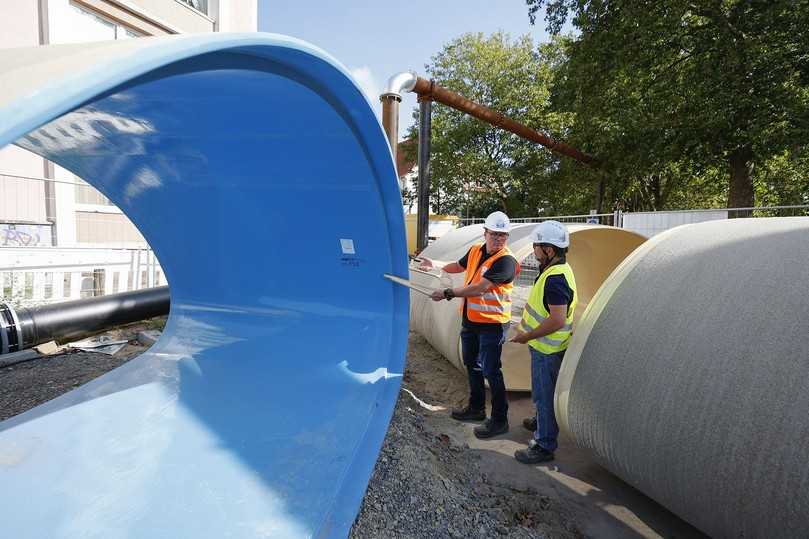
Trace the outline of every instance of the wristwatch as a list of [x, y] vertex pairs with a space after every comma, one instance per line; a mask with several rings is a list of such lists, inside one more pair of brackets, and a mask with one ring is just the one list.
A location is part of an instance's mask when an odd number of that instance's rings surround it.
[[452, 288], [447, 288], [443, 290], [444, 297], [446, 300], [450, 300], [455, 297]]

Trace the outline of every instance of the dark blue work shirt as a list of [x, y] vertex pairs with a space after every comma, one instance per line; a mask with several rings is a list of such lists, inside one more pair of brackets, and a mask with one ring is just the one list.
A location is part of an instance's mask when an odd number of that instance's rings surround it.
[[[549, 305], [567, 305], [569, 309], [573, 299], [573, 291], [569, 286], [564, 275], [552, 275], [547, 278], [545, 282], [543, 297], [543, 304], [546, 310], [550, 313]], [[538, 280], [541, 274], [537, 276], [534, 282]], [[564, 263], [564, 260], [562, 260], [556, 263]]]

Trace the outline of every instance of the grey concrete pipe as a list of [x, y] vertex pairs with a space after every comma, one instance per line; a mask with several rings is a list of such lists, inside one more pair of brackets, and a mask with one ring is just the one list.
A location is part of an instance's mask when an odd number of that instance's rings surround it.
[[[568, 259], [576, 275], [579, 303], [574, 320], [574, 325], [600, 286], [616, 266], [646, 239], [642, 236], [633, 232], [613, 227], [572, 223], [567, 225], [572, 239]], [[461, 358], [459, 337], [461, 321], [459, 310], [460, 299], [436, 302], [419, 293], [411, 293], [411, 328], [426, 338], [430, 344], [459, 369], [465, 372]], [[512, 228], [508, 244], [524, 270], [515, 282], [512, 327], [508, 335], [511, 336], [520, 317], [537, 272], [530, 233], [536, 227], [536, 223], [516, 225]], [[426, 248], [422, 255], [437, 261], [440, 265], [460, 259], [473, 244], [483, 242], [483, 225], [471, 225], [450, 232]], [[503, 371], [507, 390], [530, 391], [530, 357], [526, 346], [514, 343], [505, 343], [502, 357]], [[418, 284], [435, 288], [463, 286], [463, 274], [426, 273], [415, 270], [419, 263], [413, 262], [411, 266], [411, 280]]]
[[598, 291], [578, 325], [565, 359], [556, 392], [557, 415], [563, 430], [608, 469], [713, 537], [777, 538], [809, 536], [809, 218], [719, 220], [676, 228], [650, 239], [622, 263]]

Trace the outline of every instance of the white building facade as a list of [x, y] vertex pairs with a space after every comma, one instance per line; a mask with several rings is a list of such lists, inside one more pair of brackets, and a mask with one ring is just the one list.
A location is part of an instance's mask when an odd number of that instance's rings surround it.
[[[122, 212], [82, 179], [55, 164], [16, 146], [0, 147], [0, 300], [17, 299], [19, 303], [58, 301], [164, 284], [165, 280], [144, 239]], [[0, 48], [28, 47], [41, 45], [124, 39], [184, 33], [229, 32], [253, 32], [257, 30], [257, 0], [16, 0], [0, 2]], [[41, 260], [44, 255], [51, 261], [51, 266], [42, 272]], [[28, 249], [53, 249], [51, 256]], [[105, 249], [109, 254], [110, 265], [104, 265]]]

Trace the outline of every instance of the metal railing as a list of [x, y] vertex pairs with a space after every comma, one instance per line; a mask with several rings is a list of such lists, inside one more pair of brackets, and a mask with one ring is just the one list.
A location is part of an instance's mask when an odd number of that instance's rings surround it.
[[[615, 222], [619, 222], [621, 212], [616, 212], [610, 213], [605, 213], [597, 214], [597, 213], [573, 215], [564, 215], [560, 216], [556, 215], [540, 216], [509, 219], [512, 224], [538, 223], [543, 221], [552, 219], [562, 222], [579, 223], [598, 224], [614, 226]], [[482, 224], [486, 218], [462, 218], [458, 220], [459, 222], [458, 227], [476, 224]]]
[[35, 306], [166, 285], [166, 279], [159, 262], [150, 249], [63, 248], [53, 247], [7, 248], [0, 248], [0, 302], [8, 302], [15, 306]]
[[[649, 237], [675, 226], [692, 223], [733, 218], [785, 217], [794, 216], [809, 216], [809, 204], [803, 205], [762, 206], [742, 208], [708, 208], [681, 210], [638, 212], [630, 212], [616, 211], [611, 213], [552, 216], [552, 215], [510, 219], [512, 224], [536, 223], [552, 219], [560, 222], [598, 224], [619, 227], [635, 231]], [[485, 218], [461, 218], [457, 227], [483, 223]]]

